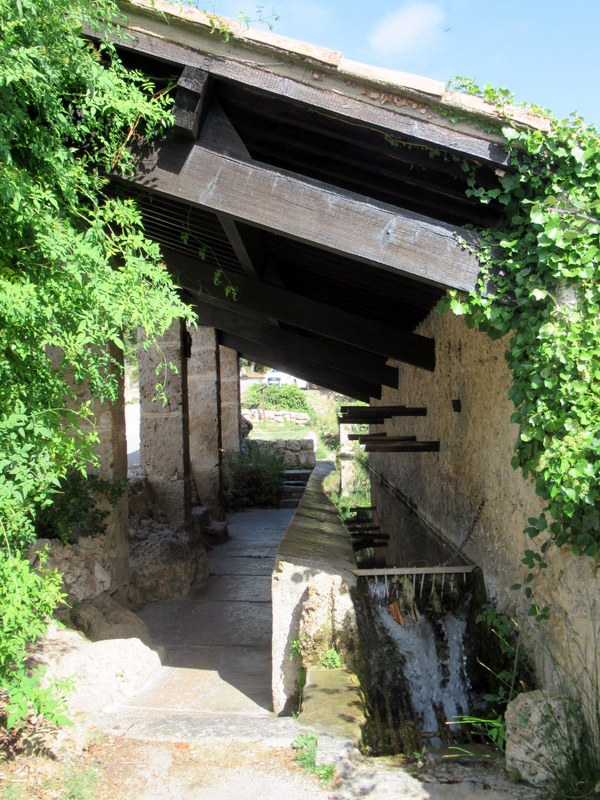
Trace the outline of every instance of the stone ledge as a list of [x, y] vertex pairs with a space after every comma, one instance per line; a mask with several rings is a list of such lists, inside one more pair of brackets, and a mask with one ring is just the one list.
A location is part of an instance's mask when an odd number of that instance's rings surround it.
[[309, 670], [305, 687], [300, 718], [301, 723], [340, 737], [345, 741], [351, 742], [353, 746], [360, 747], [362, 730], [366, 723], [366, 719], [363, 708], [360, 689], [357, 677], [347, 669], [328, 669], [321, 667], [316, 667]]
[[320, 462], [312, 473], [303, 498], [279, 546], [272, 578], [273, 637], [272, 642], [272, 678], [273, 708], [278, 715], [291, 709], [297, 690], [297, 676], [300, 662], [304, 668], [320, 664], [327, 650], [334, 647], [345, 660], [351, 659], [357, 644], [356, 617], [350, 591], [356, 586], [354, 554], [349, 536], [335, 507], [323, 490], [323, 479], [333, 468], [332, 464]]

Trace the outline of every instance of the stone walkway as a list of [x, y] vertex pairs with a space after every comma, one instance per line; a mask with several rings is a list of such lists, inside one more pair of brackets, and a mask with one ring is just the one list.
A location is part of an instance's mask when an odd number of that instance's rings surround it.
[[[323, 790], [315, 780], [292, 769], [269, 770], [269, 752], [288, 751], [303, 727], [298, 719], [275, 717], [271, 710], [271, 574], [278, 545], [294, 511], [288, 508], [237, 513], [228, 517], [230, 539], [209, 552], [210, 582], [188, 599], [151, 603], [140, 612], [157, 644], [164, 648], [159, 675], [133, 697], [106, 709], [96, 722], [111, 739], [121, 740], [123, 751], [137, 747], [136, 761], [148, 777], [146, 785], [129, 790], [129, 774], [125, 772], [118, 800], [136, 795], [136, 800], [237, 800], [242, 795], [263, 800], [309, 800], [320, 797], [344, 800], [361, 796], [376, 800], [411, 798], [417, 800], [513, 800], [537, 796], [525, 788], [511, 785], [499, 769], [490, 764], [481, 767], [439, 766], [416, 779], [394, 764], [362, 757], [349, 742], [319, 732], [319, 759], [335, 763], [341, 778], [332, 790]], [[185, 777], [173, 777], [173, 747], [194, 747], [195, 761], [188, 765]], [[236, 763], [235, 756], [251, 747], [258, 754], [252, 768]]]
[[156, 644], [164, 649], [159, 677], [134, 697], [115, 708], [115, 724], [137, 738], [153, 740], [192, 741], [220, 738], [234, 732], [238, 740], [289, 740], [290, 734], [297, 735], [297, 723], [290, 719], [275, 719], [271, 712], [271, 607], [270, 592], [271, 574], [278, 545], [294, 512], [288, 509], [258, 509], [228, 516], [230, 540], [213, 548], [209, 554], [210, 576], [208, 584], [186, 599], [152, 603], [137, 613], [146, 623]]

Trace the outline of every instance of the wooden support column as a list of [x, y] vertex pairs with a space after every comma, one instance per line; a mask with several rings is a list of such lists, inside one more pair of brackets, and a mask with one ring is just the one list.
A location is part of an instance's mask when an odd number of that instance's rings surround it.
[[[140, 463], [146, 474], [153, 501], [153, 516], [160, 521], [176, 525], [186, 525], [190, 522], [191, 505], [188, 433], [187, 362], [185, 355], [185, 328], [182, 320], [176, 320], [159, 342], [160, 350], [151, 347], [147, 352], [142, 348], [143, 334], [139, 337], [138, 351], [139, 363], [141, 423], [140, 428]], [[167, 371], [165, 391], [167, 402], [164, 406], [156, 397], [156, 382], [164, 378], [164, 370], [157, 376], [157, 366], [171, 361], [177, 368], [177, 373]]]

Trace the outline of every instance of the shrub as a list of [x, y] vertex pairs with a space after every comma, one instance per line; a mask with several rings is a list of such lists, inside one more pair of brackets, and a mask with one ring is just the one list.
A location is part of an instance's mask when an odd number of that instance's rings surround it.
[[96, 535], [106, 532], [106, 519], [110, 513], [107, 506], [114, 507], [127, 488], [127, 480], [107, 481], [93, 474], [85, 475], [78, 471], [70, 471], [60, 482], [60, 490], [52, 497], [52, 503], [38, 510], [35, 519], [36, 534], [38, 538], [59, 538], [64, 542], [75, 541], [82, 535]]
[[40, 553], [40, 568], [33, 570], [27, 558], [16, 552], [11, 554], [0, 550], [0, 674], [0, 739], [6, 749], [8, 741], [18, 738], [19, 731], [30, 726], [31, 720], [43, 718], [51, 723], [60, 724], [65, 722], [63, 697], [56, 687], [42, 688], [39, 683], [41, 672], [40, 667], [30, 675], [25, 667], [26, 647], [37, 640], [45, 632], [48, 618], [65, 597], [61, 590], [62, 582], [59, 574], [44, 567], [46, 553]]
[[275, 501], [277, 493], [283, 482], [284, 465], [270, 453], [261, 451], [255, 443], [248, 441], [240, 453], [229, 454], [227, 463], [228, 473], [227, 506], [232, 509], [238, 509], [257, 506], [272, 505]]
[[272, 385], [267, 386], [259, 384], [252, 384], [244, 393], [242, 400], [242, 407], [250, 409], [262, 408], [263, 400], [265, 410], [277, 410], [310, 413], [310, 407], [303, 391], [293, 385], [286, 385], [282, 386]]

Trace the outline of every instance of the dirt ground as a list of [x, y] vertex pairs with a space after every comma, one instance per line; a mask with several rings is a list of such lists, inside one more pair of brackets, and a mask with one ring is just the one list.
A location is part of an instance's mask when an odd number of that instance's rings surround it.
[[294, 761], [294, 753], [288, 749], [266, 749], [256, 745], [213, 743], [194, 745], [187, 743], [154, 743], [104, 736], [89, 744], [82, 753], [62, 753], [59, 759], [44, 757], [20, 757], [13, 761], [0, 763], [0, 790], [3, 800], [113, 800], [232, 800], [244, 797], [266, 800], [307, 800], [328, 796], [315, 777], [305, 774]]

